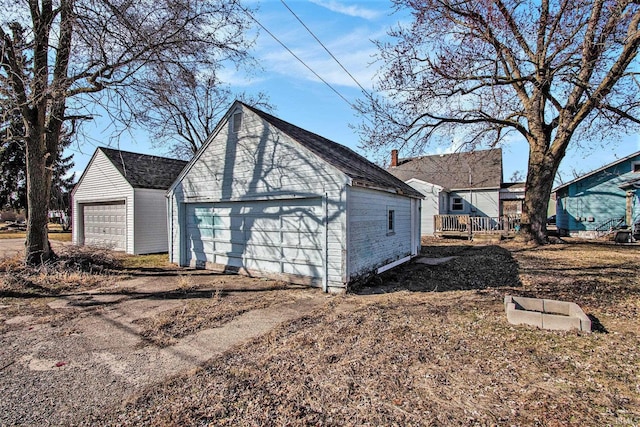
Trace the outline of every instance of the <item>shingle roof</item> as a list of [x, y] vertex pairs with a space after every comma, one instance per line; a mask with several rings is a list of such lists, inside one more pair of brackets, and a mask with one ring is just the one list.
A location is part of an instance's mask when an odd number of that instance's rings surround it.
[[500, 188], [502, 183], [502, 154], [501, 149], [494, 149], [425, 156], [399, 160], [399, 165], [388, 169], [391, 174], [404, 181], [414, 178], [433, 184], [438, 185], [448, 190], [488, 188]]
[[253, 107], [243, 104], [247, 108], [275, 127], [279, 129], [322, 159], [347, 175], [356, 183], [393, 190], [406, 195], [423, 198], [422, 194], [391, 174], [350, 149], [344, 146], [291, 124]]
[[97, 148], [102, 151], [128, 182], [135, 188], [162, 189], [167, 190], [177, 177], [187, 163], [186, 161], [156, 156], [136, 153], [104, 147]]
[[524, 191], [526, 187], [526, 182], [511, 182], [509, 183], [502, 183], [501, 186], [502, 189], [516, 190], [520, 190]]

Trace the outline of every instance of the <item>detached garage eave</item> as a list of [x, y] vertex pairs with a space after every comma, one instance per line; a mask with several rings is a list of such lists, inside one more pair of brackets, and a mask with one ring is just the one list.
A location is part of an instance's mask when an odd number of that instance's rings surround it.
[[366, 181], [350, 179], [349, 186], [359, 187], [366, 188], [400, 195], [417, 199], [423, 199], [425, 196], [419, 196], [415, 194], [410, 194], [406, 192], [399, 188], [387, 188], [376, 185]]
[[[187, 195], [183, 196], [182, 201], [190, 203], [205, 203], [228, 202], [249, 202], [253, 201], [280, 200], [305, 199], [321, 197], [324, 195], [317, 192], [310, 193], [304, 192], [282, 192], [284, 193], [270, 194], [254, 194], [243, 197], [229, 197], [225, 198], [207, 197], [196, 195]], [[171, 197], [170, 193], [167, 197]]]

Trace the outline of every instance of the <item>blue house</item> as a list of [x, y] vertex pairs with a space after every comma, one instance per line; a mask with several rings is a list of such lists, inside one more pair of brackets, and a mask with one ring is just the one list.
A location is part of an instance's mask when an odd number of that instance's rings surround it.
[[640, 221], [640, 152], [636, 152], [564, 184], [553, 190], [556, 196], [556, 222], [559, 232], [563, 235], [590, 238], [600, 237], [616, 226], [625, 225], [632, 227]]

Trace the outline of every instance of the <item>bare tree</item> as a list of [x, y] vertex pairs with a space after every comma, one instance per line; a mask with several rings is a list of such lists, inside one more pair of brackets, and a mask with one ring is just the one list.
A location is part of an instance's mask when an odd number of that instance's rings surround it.
[[147, 87], [162, 74], [170, 70], [215, 67], [223, 61], [241, 61], [248, 56], [246, 51], [250, 42], [244, 35], [249, 23], [243, 9], [237, 1], [219, 0], [26, 0], [22, 1], [0, 0], [3, 13], [0, 24], [0, 96], [19, 110], [25, 129], [28, 213], [25, 259], [28, 264], [37, 264], [48, 260], [53, 255], [47, 239], [47, 219], [52, 173], [52, 165], [58, 149], [63, 123], [68, 122], [72, 133], [80, 120], [89, 118], [90, 107], [97, 101], [106, 102], [111, 114], [125, 118], [129, 107], [130, 94]]
[[391, 30], [392, 43], [379, 43], [380, 57], [384, 64], [377, 87], [384, 95], [377, 97], [372, 96], [360, 103], [361, 113], [372, 116], [371, 124], [361, 125], [366, 145], [379, 148], [392, 143], [419, 151], [438, 137], [450, 142], [452, 134], [472, 147], [498, 145], [510, 132], [516, 132], [526, 139], [530, 147], [522, 227], [524, 239], [542, 243], [546, 241], [546, 211], [555, 175], [571, 141], [626, 131], [639, 124], [638, 113], [640, 98], [634, 65], [640, 39], [640, 6], [636, 0], [395, 0], [397, 8], [409, 8], [414, 16], [411, 25]]
[[144, 90], [138, 92], [137, 107], [135, 112], [136, 120], [150, 131], [157, 146], [168, 146], [173, 155], [186, 160], [190, 159], [214, 130], [222, 115], [236, 98], [246, 103], [268, 111], [273, 109], [266, 95], [260, 92], [253, 96], [245, 93], [234, 93], [228, 85], [218, 80], [215, 70], [200, 71], [196, 74], [187, 69], [179, 69], [176, 74], [165, 73], [162, 78], [150, 83]]

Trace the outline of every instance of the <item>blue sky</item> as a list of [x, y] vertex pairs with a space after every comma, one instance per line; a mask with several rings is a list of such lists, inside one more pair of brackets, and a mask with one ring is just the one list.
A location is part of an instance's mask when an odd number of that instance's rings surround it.
[[[361, 120], [346, 102], [320, 81], [267, 33], [261, 29], [253, 53], [262, 67], [251, 76], [232, 70], [224, 71], [224, 79], [237, 91], [250, 93], [265, 92], [276, 109], [273, 114], [282, 119], [351, 148], [373, 161], [380, 161], [382, 155], [360, 149], [359, 135], [353, 129]], [[304, 22], [366, 89], [370, 89], [379, 65], [374, 64], [376, 49], [372, 41], [384, 39], [389, 28], [401, 22], [408, 22], [410, 18], [407, 13], [395, 13], [389, 0], [288, 0], [287, 4]], [[279, 0], [248, 1], [244, 3], [259, 8], [256, 19], [307, 63], [315, 71], [352, 103], [361, 97], [361, 90], [301, 25]], [[572, 179], [575, 173], [585, 173], [640, 149], [640, 139], [636, 136], [613, 135], [605, 146], [599, 145], [586, 149], [570, 149], [560, 171], [565, 182]], [[72, 148], [78, 176], [87, 164], [96, 146], [109, 144], [110, 132], [106, 123], [98, 120], [89, 128], [93, 140]], [[526, 172], [528, 146], [523, 140], [517, 138], [503, 145], [504, 180], [508, 181], [514, 171]], [[146, 133], [139, 129], [132, 129], [110, 144], [124, 150], [167, 156], [167, 151], [160, 148], [152, 148]], [[447, 147], [433, 146], [426, 154], [446, 152]]]

